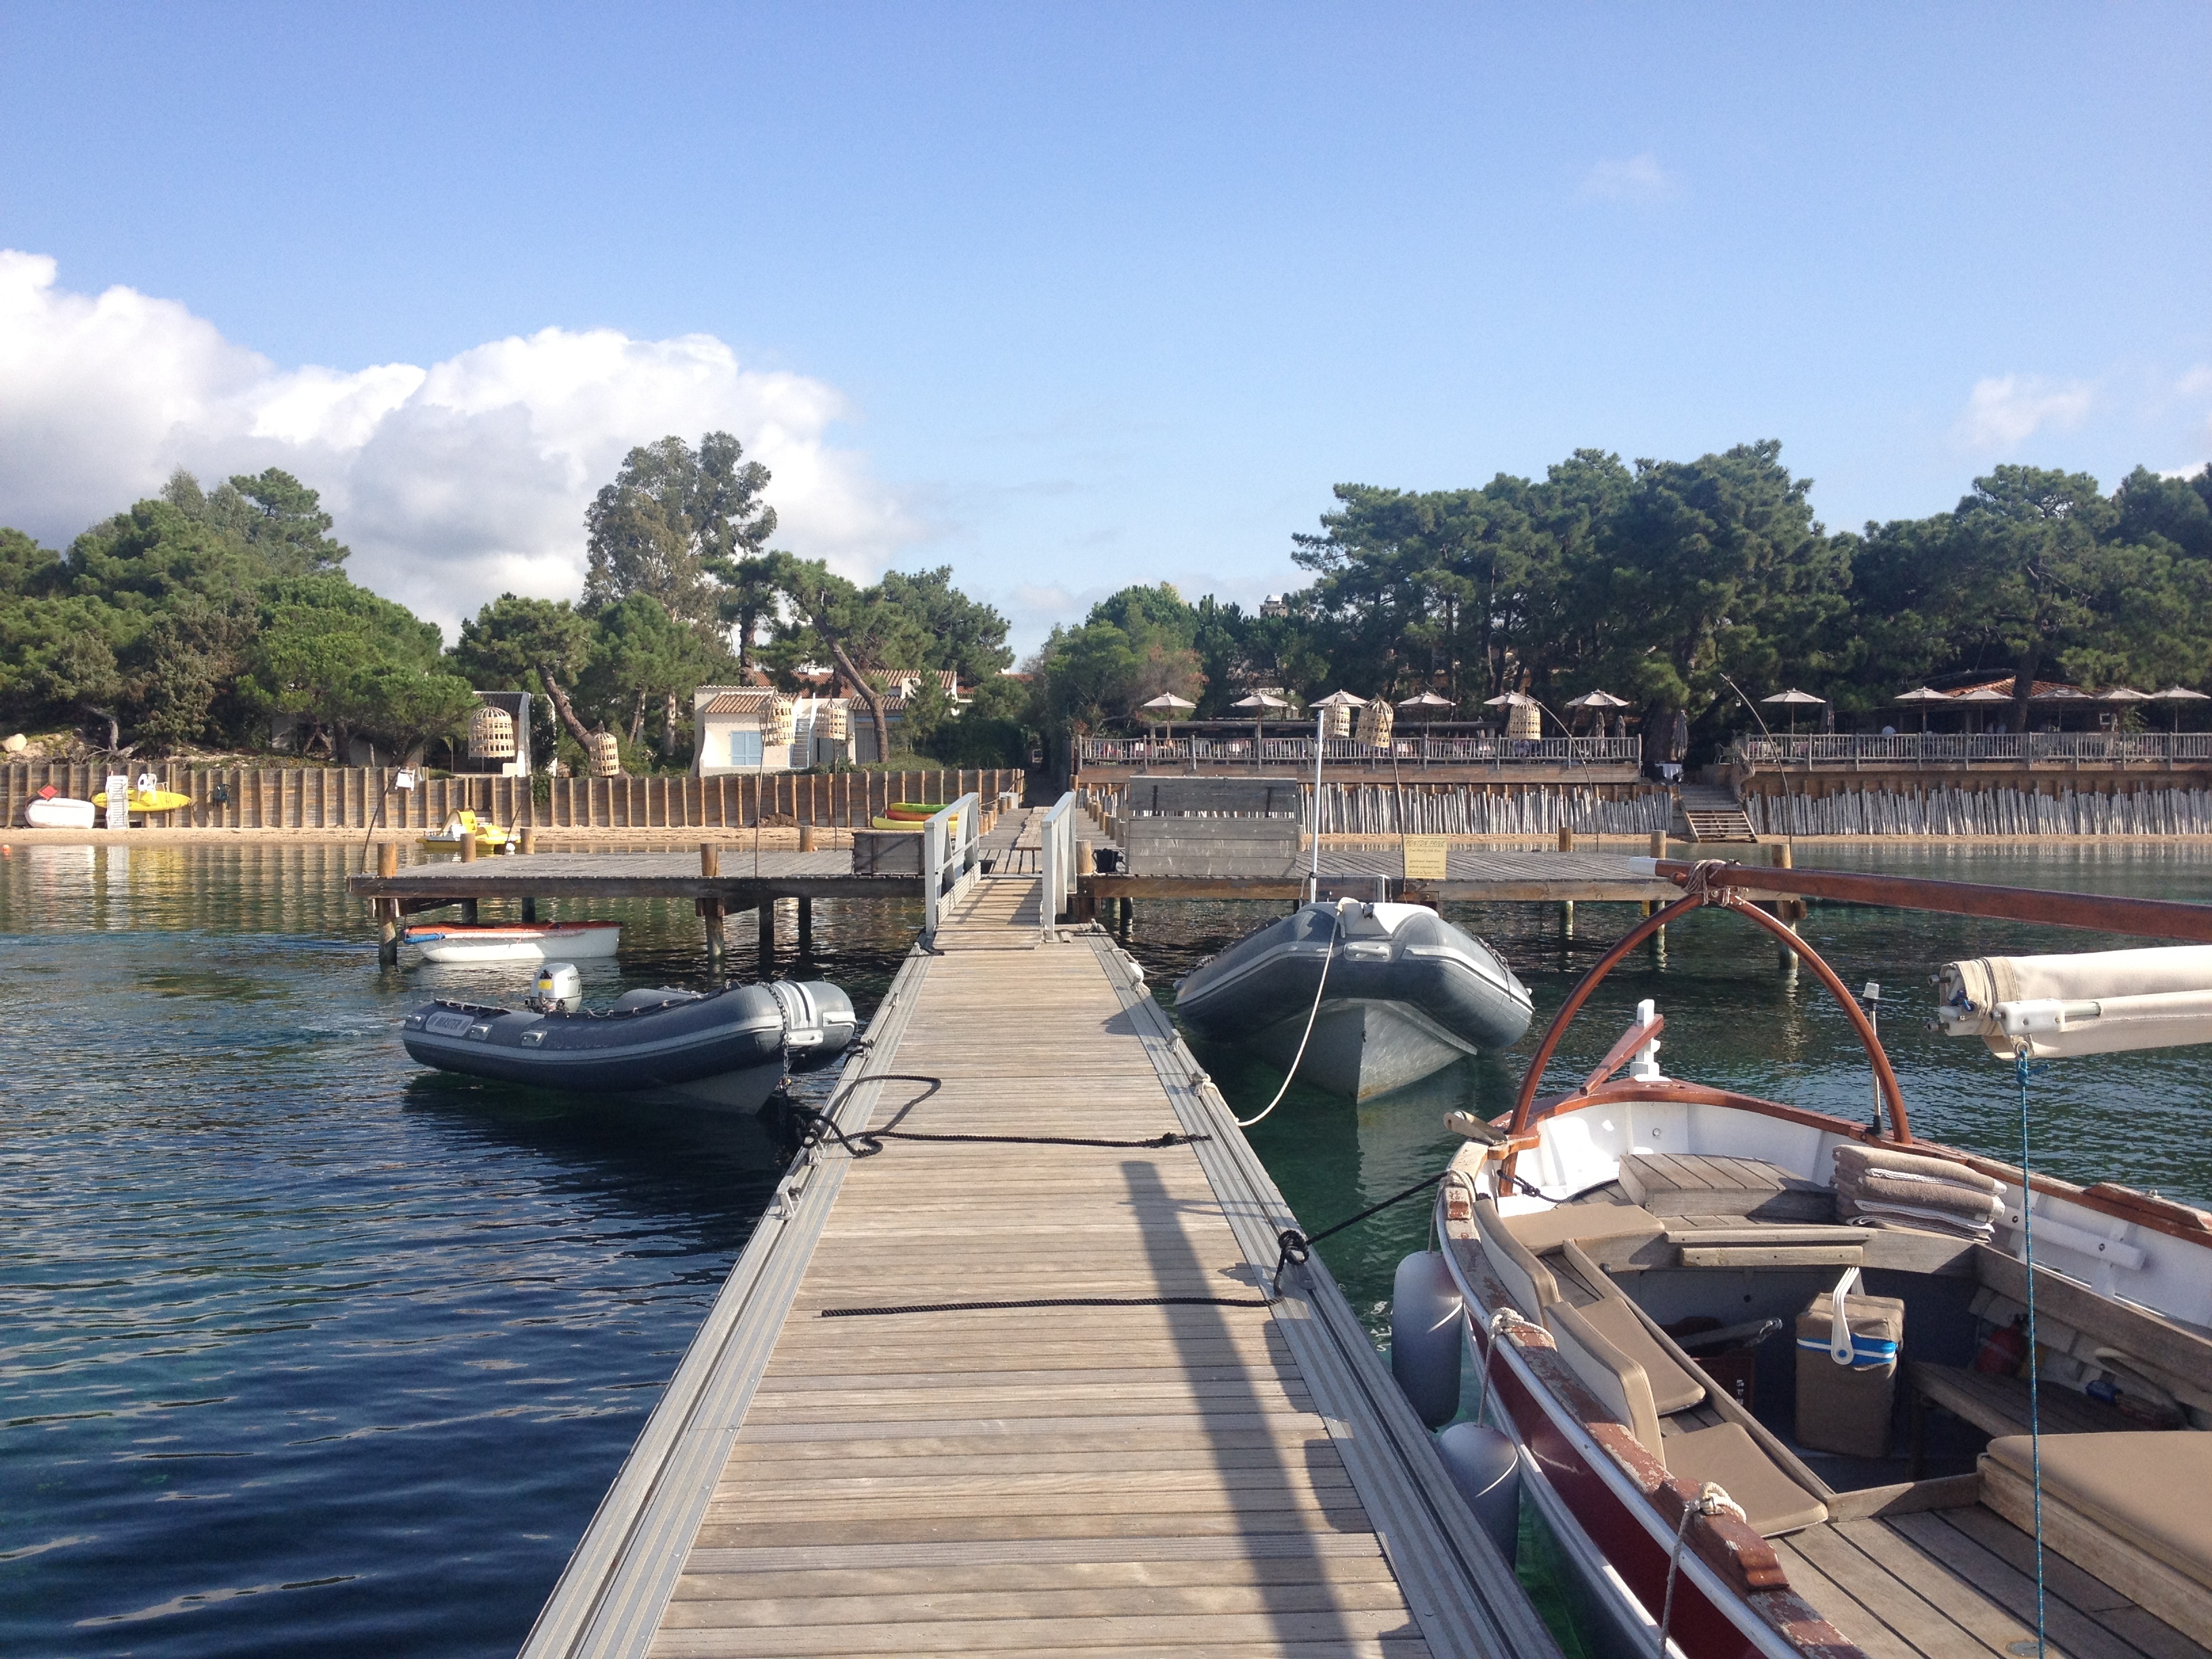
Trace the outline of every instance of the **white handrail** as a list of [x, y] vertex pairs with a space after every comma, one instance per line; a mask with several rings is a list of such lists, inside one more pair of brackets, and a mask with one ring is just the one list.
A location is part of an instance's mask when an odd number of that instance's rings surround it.
[[979, 795], [970, 792], [935, 813], [923, 824], [922, 858], [925, 904], [925, 936], [933, 942], [947, 899], [956, 898], [979, 868]]
[[1047, 943], [1057, 941], [1057, 923], [1064, 899], [1073, 890], [1074, 836], [1073, 823], [1078, 796], [1072, 790], [1062, 796], [1045, 815], [1040, 836], [1040, 868], [1042, 875], [1040, 898], [1040, 928], [1042, 939]]

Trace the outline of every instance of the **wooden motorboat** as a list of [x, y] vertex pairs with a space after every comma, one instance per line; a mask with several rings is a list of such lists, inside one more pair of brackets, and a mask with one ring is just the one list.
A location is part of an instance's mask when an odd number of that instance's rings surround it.
[[[1832, 970], [1778, 921], [1739, 902], [1742, 891], [1809, 892], [2202, 941], [2212, 937], [2212, 909], [1834, 874], [1654, 864], [1692, 890], [1616, 944], [1570, 997], [1534, 1058], [1510, 1118], [1454, 1125], [1470, 1137], [1441, 1182], [1436, 1212], [1447, 1291], [1474, 1341], [1491, 1419], [1518, 1443], [1523, 1493], [1558, 1543], [1591, 1638], [1607, 1655], [1997, 1659], [2047, 1652], [2096, 1659], [2205, 1659], [2212, 1631], [2212, 1212], [2106, 1181], [2081, 1188], [1998, 1159], [1918, 1140], [1875, 1030]], [[1664, 1076], [1656, 1059], [1663, 1023], [1651, 1006], [1579, 1088], [1539, 1100], [1536, 1083], [1590, 992], [1643, 937], [1702, 903], [1723, 903], [1777, 935], [1838, 999], [1867, 1049], [1882, 1104], [1873, 1125]], [[1966, 1010], [1997, 1028], [2056, 1018], [2013, 1003]]]
[[1510, 1046], [1528, 1029], [1531, 1006], [1528, 990], [1486, 945], [1425, 906], [1346, 900], [1310, 903], [1256, 931], [1194, 969], [1177, 986], [1176, 1012], [1208, 1040], [1246, 1044], [1273, 1063], [1332, 1093], [1362, 1100], [1410, 1085], [1465, 1057]]

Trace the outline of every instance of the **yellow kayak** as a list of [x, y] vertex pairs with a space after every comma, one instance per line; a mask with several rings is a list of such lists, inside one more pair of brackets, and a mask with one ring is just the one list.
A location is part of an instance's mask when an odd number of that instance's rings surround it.
[[479, 822], [472, 811], [464, 811], [454, 815], [439, 834], [423, 836], [419, 843], [428, 851], [459, 852], [464, 838], [473, 838], [479, 850], [501, 850], [508, 841], [508, 832], [489, 822]]
[[[126, 796], [127, 811], [133, 813], [153, 814], [171, 812], [190, 805], [192, 798], [181, 793], [164, 790], [143, 791], [132, 787]], [[103, 791], [92, 796], [93, 805], [104, 809], [107, 804], [107, 794]]]
[[876, 817], [872, 819], [872, 827], [878, 830], [920, 832], [925, 829], [927, 819], [905, 820], [884, 817]]

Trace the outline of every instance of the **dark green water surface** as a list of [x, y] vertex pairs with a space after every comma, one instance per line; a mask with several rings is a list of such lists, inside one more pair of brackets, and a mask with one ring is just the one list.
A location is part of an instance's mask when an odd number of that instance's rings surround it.
[[[0, 1653], [507, 1655], [517, 1646], [772, 1190], [781, 1153], [751, 1121], [619, 1109], [423, 1073], [395, 1039], [398, 1014], [430, 994], [514, 1000], [520, 969], [376, 970], [362, 909], [341, 890], [355, 848], [17, 848], [0, 863]], [[1711, 914], [1674, 930], [1664, 966], [1641, 954], [1613, 975], [1561, 1052], [1559, 1082], [1589, 1067], [1648, 996], [1668, 1015], [1668, 1072], [1856, 1115], [1869, 1100], [1867, 1068], [1844, 1021], [1808, 976], [1785, 983], [1767, 941], [1739, 919]], [[1958, 955], [2124, 943], [2077, 933], [1847, 908], [1815, 908], [1805, 931], [1851, 984], [1877, 978], [1899, 1001], [1883, 1025], [1919, 1133], [2004, 1155], [2016, 1151], [2009, 1066], [1924, 1029], [1933, 966]], [[2104, 1176], [2212, 1200], [2212, 1091], [2199, 1050], [2067, 1061], [2037, 1085], [2038, 1163], [2079, 1179]], [[1252, 1138], [1310, 1231], [1435, 1171], [1455, 1144], [1440, 1126], [1447, 1109], [1504, 1109], [1519, 1073], [1510, 1054], [1358, 1109], [1297, 1089]], [[2212, 854], [2142, 845], [2021, 854], [1800, 847], [1800, 860], [2174, 898], [2212, 897]], [[1500, 906], [1459, 918], [1497, 945], [1535, 991], [1540, 1023], [1632, 912], [1584, 904], [1569, 945], [1553, 907]], [[813, 966], [871, 1012], [912, 937], [917, 906], [818, 903]], [[696, 922], [685, 904], [594, 905], [626, 923], [623, 959], [586, 974], [595, 1001], [632, 986], [702, 983]], [[1275, 913], [1271, 907], [1148, 904], [1131, 942], [1164, 997], [1190, 964]], [[1363, 1224], [1324, 1247], [1332, 1268], [1379, 1333], [1395, 1262], [1426, 1237], [1419, 1200]], [[1264, 1103], [1280, 1078], [1230, 1053], [1204, 1056], [1241, 1110]], [[753, 961], [742, 922], [734, 960]]]

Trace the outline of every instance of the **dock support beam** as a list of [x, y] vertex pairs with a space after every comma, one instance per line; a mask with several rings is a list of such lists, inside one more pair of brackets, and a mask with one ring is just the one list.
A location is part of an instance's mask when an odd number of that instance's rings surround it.
[[[717, 978], [722, 973], [725, 949], [722, 904], [718, 897], [702, 897], [698, 901], [697, 910], [702, 920], [709, 972]], [[719, 878], [719, 848], [713, 843], [702, 843], [699, 849], [702, 878], [708, 879]]]
[[757, 960], [761, 978], [773, 978], [775, 959], [776, 901], [772, 897], [760, 902], [757, 912]]
[[[1807, 914], [1808, 905], [1802, 898], [1783, 898], [1776, 901], [1773, 908], [1776, 918], [1793, 934], [1798, 933], [1798, 924]], [[1798, 957], [1787, 945], [1778, 944], [1778, 966], [1786, 981], [1794, 983], [1798, 973]], [[1793, 868], [1792, 847], [1788, 842], [1778, 842], [1770, 848], [1770, 864], [1774, 869]]]
[[1565, 900], [1559, 904], [1564, 939], [1572, 939], [1575, 935], [1575, 902], [1571, 900]]
[[475, 926], [478, 921], [478, 900], [473, 897], [459, 900], [460, 920], [464, 925]]
[[[379, 921], [379, 967], [387, 969], [397, 967], [400, 927], [398, 899], [381, 896], [373, 901], [373, 914]], [[386, 842], [377, 844], [377, 875], [383, 879], [395, 878], [398, 873], [399, 849], [396, 842]]]
[[[797, 899], [797, 951], [801, 959], [811, 960], [812, 953], [812, 931], [813, 915], [811, 897], [801, 896]], [[802, 828], [802, 838], [811, 838], [811, 830]]]
[[534, 924], [538, 921], [537, 900], [534, 896], [526, 896], [520, 901], [521, 920], [525, 924]]

